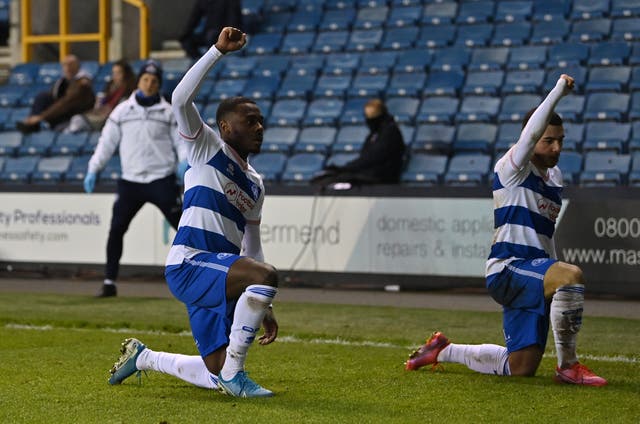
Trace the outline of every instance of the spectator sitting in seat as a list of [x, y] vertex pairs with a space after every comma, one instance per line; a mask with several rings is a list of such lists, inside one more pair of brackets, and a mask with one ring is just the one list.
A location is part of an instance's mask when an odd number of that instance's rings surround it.
[[53, 130], [61, 130], [68, 122], [73, 115], [84, 112], [92, 108], [95, 102], [95, 96], [92, 86], [91, 77], [85, 71], [81, 70], [80, 61], [75, 55], [67, 55], [62, 62], [62, 76], [54, 84], [53, 88], [49, 91], [39, 93], [34, 100], [30, 115], [25, 120], [16, 123], [17, 128], [24, 133], [39, 131], [42, 123], [47, 123]]

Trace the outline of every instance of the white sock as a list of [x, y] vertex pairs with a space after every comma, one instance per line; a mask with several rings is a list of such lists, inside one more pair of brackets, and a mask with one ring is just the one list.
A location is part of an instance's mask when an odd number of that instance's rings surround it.
[[581, 326], [584, 301], [584, 285], [580, 284], [576, 284], [562, 287], [557, 290], [552, 299], [550, 311], [550, 320], [553, 331], [556, 351], [557, 351], [557, 364], [559, 368], [570, 366], [578, 362], [576, 351], [576, 344], [577, 334]]
[[141, 352], [136, 361], [136, 367], [140, 370], [152, 370], [171, 375], [196, 386], [211, 389], [217, 389], [218, 385], [218, 380], [216, 375], [210, 373], [206, 367], [202, 357], [195, 355], [191, 356], [187, 355], [163, 352], [156, 352], [147, 348]]
[[104, 279], [104, 282], [102, 282], [106, 285], [114, 285], [115, 283], [115, 281], [110, 279]]
[[237, 302], [235, 309], [233, 321], [229, 337], [230, 341], [226, 351], [226, 357], [225, 362], [220, 374], [224, 380], [231, 380], [239, 371], [243, 371], [247, 352], [261, 326], [265, 314], [277, 292], [277, 289], [271, 286], [263, 285], [250, 285], [240, 297]]
[[472, 370], [483, 374], [506, 375], [510, 375], [510, 371], [508, 363], [508, 352], [506, 348], [502, 346], [491, 344], [470, 345], [456, 344], [451, 343], [439, 353], [437, 360], [440, 362], [451, 362], [463, 364]]

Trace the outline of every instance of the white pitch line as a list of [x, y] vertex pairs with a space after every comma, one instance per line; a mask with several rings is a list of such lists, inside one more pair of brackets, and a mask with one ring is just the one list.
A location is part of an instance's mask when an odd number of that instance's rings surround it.
[[[163, 331], [147, 330], [139, 330], [128, 328], [98, 328], [94, 329], [61, 327], [55, 327], [48, 325], [38, 326], [8, 323], [4, 327], [8, 329], [44, 331], [59, 330], [64, 330], [82, 332], [99, 331], [111, 333], [140, 335], [173, 336], [191, 337], [193, 335], [188, 331], [184, 331], [177, 333], [172, 333]], [[328, 339], [302, 339], [295, 336], [279, 336], [277, 341], [283, 343], [297, 343], [318, 344], [363, 347], [385, 348], [409, 350], [413, 349], [417, 346], [403, 346], [391, 343], [371, 341], [351, 341], [338, 338]], [[627, 363], [640, 363], [640, 358], [623, 356], [619, 355], [613, 356], [601, 356], [586, 354], [580, 354], [578, 357], [595, 361]], [[549, 358], [556, 358], [555, 354], [544, 353], [544, 357]]]

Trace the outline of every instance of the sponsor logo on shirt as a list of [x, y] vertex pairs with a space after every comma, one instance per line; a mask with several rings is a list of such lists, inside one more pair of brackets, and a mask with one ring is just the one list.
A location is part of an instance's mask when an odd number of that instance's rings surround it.
[[537, 206], [540, 214], [547, 217], [554, 222], [555, 222], [558, 216], [560, 211], [560, 207], [553, 202], [545, 198], [540, 198], [537, 202]]

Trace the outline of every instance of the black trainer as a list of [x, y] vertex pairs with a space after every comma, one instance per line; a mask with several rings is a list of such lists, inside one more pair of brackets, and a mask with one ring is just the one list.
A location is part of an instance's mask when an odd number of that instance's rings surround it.
[[102, 298], [109, 297], [113, 297], [117, 296], [117, 289], [115, 284], [103, 284], [101, 288], [95, 296], [95, 297]]

